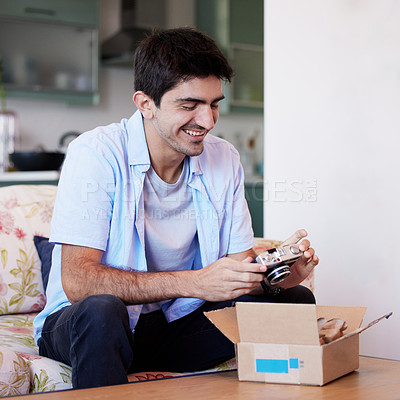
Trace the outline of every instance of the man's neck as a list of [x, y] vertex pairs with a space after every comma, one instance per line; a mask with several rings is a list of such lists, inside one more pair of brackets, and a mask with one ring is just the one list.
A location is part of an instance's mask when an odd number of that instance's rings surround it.
[[167, 167], [161, 163], [158, 163], [157, 160], [153, 160], [151, 154], [150, 155], [151, 165], [153, 169], [162, 180], [167, 183], [172, 184], [177, 182], [182, 172], [183, 168], [183, 160], [177, 166], [173, 166]]
[[185, 155], [178, 152], [171, 148], [162, 140], [156, 134], [145, 120], [144, 122], [145, 132], [152, 168], [163, 181], [167, 183], [175, 183], [179, 178], [182, 172]]

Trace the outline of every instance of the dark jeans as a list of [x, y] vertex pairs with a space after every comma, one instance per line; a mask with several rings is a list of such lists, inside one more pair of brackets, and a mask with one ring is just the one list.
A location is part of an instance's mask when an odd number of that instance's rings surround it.
[[256, 296], [246, 295], [233, 300], [215, 303], [207, 302], [201, 307], [190, 314], [168, 324], [161, 310], [141, 315], [133, 335], [129, 325], [129, 319], [125, 304], [113, 295], [100, 295], [92, 296], [52, 314], [46, 318], [39, 346], [40, 355], [55, 359], [72, 366], [72, 383], [74, 388], [82, 388], [127, 383], [127, 373], [143, 371], [168, 371], [185, 372], [208, 369], [235, 356], [234, 345], [204, 316], [203, 312], [235, 305], [236, 301], [255, 302], [305, 303], [315, 303], [315, 299], [311, 291], [301, 286], [286, 290], [277, 296]]

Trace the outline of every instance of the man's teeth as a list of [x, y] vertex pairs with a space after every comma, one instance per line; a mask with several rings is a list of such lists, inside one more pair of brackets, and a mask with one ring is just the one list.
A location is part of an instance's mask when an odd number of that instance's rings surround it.
[[201, 136], [205, 133], [203, 131], [199, 132], [200, 131], [184, 130], [186, 133], [192, 136]]

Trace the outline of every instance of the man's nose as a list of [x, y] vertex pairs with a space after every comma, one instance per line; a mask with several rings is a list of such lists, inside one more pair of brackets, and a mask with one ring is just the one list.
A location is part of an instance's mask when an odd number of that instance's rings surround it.
[[218, 117], [218, 112], [214, 110], [209, 106], [207, 105], [202, 106], [204, 107], [200, 107], [199, 112], [196, 123], [201, 126], [207, 129], [207, 130], [211, 130], [214, 127]]

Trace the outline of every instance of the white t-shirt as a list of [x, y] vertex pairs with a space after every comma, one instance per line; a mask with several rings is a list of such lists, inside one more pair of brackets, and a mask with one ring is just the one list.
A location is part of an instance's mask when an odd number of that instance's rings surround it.
[[[196, 268], [195, 263], [198, 245], [196, 221], [191, 189], [187, 184], [189, 172], [188, 158], [185, 158], [182, 172], [176, 183], [170, 184], [163, 181], [151, 167], [146, 174], [143, 191], [144, 201], [145, 250], [148, 272], [186, 270], [197, 269], [201, 266], [200, 259]], [[160, 309], [163, 302], [144, 304], [141, 313], [146, 313]]]

